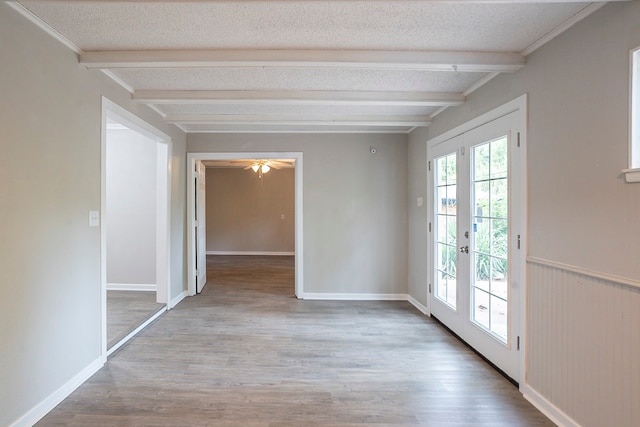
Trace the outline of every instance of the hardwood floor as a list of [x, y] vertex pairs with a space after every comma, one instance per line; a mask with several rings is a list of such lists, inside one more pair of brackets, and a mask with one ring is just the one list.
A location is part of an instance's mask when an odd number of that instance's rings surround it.
[[274, 427], [451, 426], [549, 426], [554, 425], [524, 399], [515, 387], [436, 323], [405, 302], [302, 301], [293, 298], [293, 259], [289, 257], [236, 257], [213, 257], [208, 264], [208, 284], [199, 296], [186, 299], [113, 354], [102, 369], [40, 422], [38, 426], [212, 426]]
[[107, 348], [111, 348], [130, 333], [164, 307], [166, 305], [156, 303], [156, 292], [150, 292], [109, 290], [107, 293]]

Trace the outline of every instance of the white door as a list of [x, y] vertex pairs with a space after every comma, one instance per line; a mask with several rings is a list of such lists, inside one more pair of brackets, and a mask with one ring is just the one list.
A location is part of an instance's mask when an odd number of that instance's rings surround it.
[[523, 154], [518, 147], [518, 112], [514, 112], [435, 146], [429, 149], [430, 179], [433, 199], [431, 245], [432, 251], [431, 274], [433, 289], [431, 301], [431, 313], [459, 336], [513, 379], [520, 381], [519, 347], [520, 291], [513, 277], [519, 277], [523, 262], [519, 253], [520, 237], [523, 232], [524, 214], [520, 196], [514, 192], [514, 188], [520, 188], [523, 177], [520, 170], [511, 166], [519, 163], [517, 157]]
[[196, 289], [197, 294], [201, 292], [206, 283], [206, 191], [206, 169], [202, 161], [196, 161], [195, 180], [195, 210], [194, 208], [195, 216], [194, 224], [195, 230], [195, 239]]

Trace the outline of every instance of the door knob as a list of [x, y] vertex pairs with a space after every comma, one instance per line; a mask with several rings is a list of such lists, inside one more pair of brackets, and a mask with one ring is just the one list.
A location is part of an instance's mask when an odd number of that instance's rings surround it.
[[460, 252], [463, 253], [468, 253], [469, 251], [469, 247], [467, 246], [464, 246], [460, 247]]

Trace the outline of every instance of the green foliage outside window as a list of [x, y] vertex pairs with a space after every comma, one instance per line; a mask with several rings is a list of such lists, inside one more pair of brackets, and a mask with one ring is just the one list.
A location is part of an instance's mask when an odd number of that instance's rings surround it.
[[476, 251], [480, 253], [476, 258], [475, 264], [476, 276], [478, 280], [502, 279], [506, 277], [508, 264], [507, 260], [508, 250], [508, 167], [507, 139], [503, 138], [478, 146], [474, 148], [474, 188], [475, 192], [474, 233]]

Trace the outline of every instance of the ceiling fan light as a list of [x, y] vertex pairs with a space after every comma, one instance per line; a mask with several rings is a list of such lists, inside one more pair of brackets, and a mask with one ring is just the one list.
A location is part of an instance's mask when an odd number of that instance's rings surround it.
[[256, 173], [257, 173], [259, 168], [260, 168], [260, 165], [256, 163], [251, 166], [251, 169]]
[[268, 165], [264, 164], [261, 167], [262, 173], [267, 173], [271, 169]]

